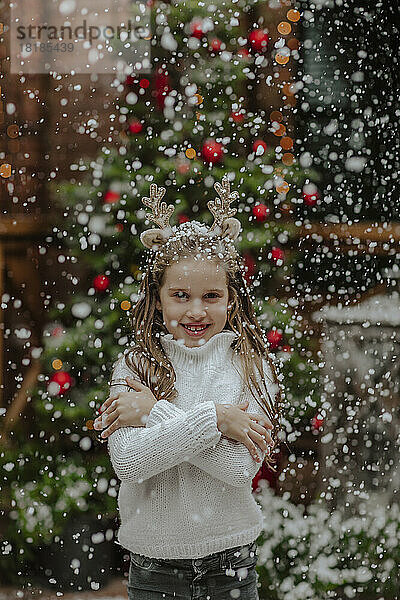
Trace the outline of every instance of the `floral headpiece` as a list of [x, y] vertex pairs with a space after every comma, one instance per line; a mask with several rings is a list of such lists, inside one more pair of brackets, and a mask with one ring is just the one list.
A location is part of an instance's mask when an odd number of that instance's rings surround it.
[[174, 236], [180, 237], [180, 235], [200, 232], [211, 237], [227, 238], [233, 242], [238, 237], [241, 227], [240, 221], [232, 216], [236, 214], [237, 210], [229, 205], [240, 196], [238, 192], [230, 192], [230, 184], [226, 174], [222, 180], [222, 185], [215, 181], [214, 188], [219, 196], [214, 200], [210, 200], [207, 205], [214, 218], [213, 224], [209, 227], [196, 221], [187, 222], [177, 226], [171, 227], [169, 220], [174, 211], [174, 205], [167, 206], [166, 202], [161, 202], [166, 190], [162, 187], [158, 188], [156, 184], [150, 184], [150, 198], [143, 197], [142, 201], [144, 205], [151, 209], [151, 213], [146, 213], [147, 218], [159, 227], [144, 231], [140, 236], [141, 241], [146, 248], [156, 250]]

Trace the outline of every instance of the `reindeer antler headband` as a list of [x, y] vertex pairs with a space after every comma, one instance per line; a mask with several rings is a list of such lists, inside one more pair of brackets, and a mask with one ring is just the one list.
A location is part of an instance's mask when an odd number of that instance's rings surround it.
[[[230, 184], [227, 176], [225, 175], [222, 180], [222, 186], [219, 182], [215, 182], [214, 187], [219, 196], [214, 200], [210, 200], [207, 205], [214, 218], [214, 221], [210, 228], [193, 221], [190, 223], [196, 223], [205, 229], [206, 233], [211, 236], [219, 236], [221, 239], [228, 238], [232, 241], [236, 240], [239, 234], [241, 226], [240, 221], [232, 216], [236, 214], [237, 210], [229, 205], [240, 196], [237, 191], [230, 192]], [[151, 213], [146, 213], [147, 218], [155, 223], [160, 228], [145, 230], [140, 236], [141, 241], [146, 248], [153, 249], [158, 249], [159, 245], [163, 244], [175, 233], [179, 230], [179, 227], [171, 227], [169, 220], [174, 211], [174, 206], [161, 201], [164, 196], [166, 190], [162, 187], [158, 188], [156, 184], [150, 184], [150, 198], [144, 197], [142, 199], [143, 204], [151, 209]]]

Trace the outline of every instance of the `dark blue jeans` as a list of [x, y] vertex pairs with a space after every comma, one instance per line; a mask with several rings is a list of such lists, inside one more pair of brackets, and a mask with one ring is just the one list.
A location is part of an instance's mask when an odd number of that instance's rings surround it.
[[258, 557], [256, 542], [228, 549], [197, 559], [157, 559], [130, 552], [131, 558], [127, 588], [129, 600], [170, 600], [174, 598], [184, 600], [259, 600], [257, 589], [258, 575], [255, 569]]

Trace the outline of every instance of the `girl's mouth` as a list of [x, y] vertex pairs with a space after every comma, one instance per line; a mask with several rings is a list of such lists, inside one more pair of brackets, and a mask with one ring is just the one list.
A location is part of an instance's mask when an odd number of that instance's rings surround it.
[[186, 325], [181, 323], [180, 325], [182, 326], [189, 336], [193, 337], [201, 337], [202, 335], [211, 324], [199, 325]]

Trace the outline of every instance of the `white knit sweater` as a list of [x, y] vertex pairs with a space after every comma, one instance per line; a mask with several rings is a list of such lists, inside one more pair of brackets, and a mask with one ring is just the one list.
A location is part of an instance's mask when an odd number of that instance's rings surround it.
[[[217, 428], [216, 403], [227, 403], [235, 405], [247, 398], [250, 402], [246, 412], [265, 414], [242, 382], [240, 360], [230, 347], [237, 334], [224, 329], [200, 347], [190, 348], [173, 339], [171, 334], [161, 336], [161, 343], [175, 370], [178, 395], [173, 403], [163, 399], [157, 401], [150, 413], [145, 427], [123, 427], [113, 432], [108, 439], [108, 448], [115, 473], [121, 481], [118, 502], [121, 524], [118, 533], [118, 543], [128, 550], [151, 557], [167, 559], [198, 558], [255, 540], [263, 529], [263, 520], [260, 508], [252, 494], [251, 483], [261, 464], [256, 462], [243, 443], [224, 437]], [[125, 366], [125, 358], [123, 354], [115, 363], [111, 383], [113, 392], [132, 389], [120, 382], [133, 372]], [[271, 398], [275, 398], [276, 389], [268, 362], [264, 361], [264, 372], [268, 374], [267, 385]], [[262, 459], [266, 455], [259, 450], [258, 454]]]

